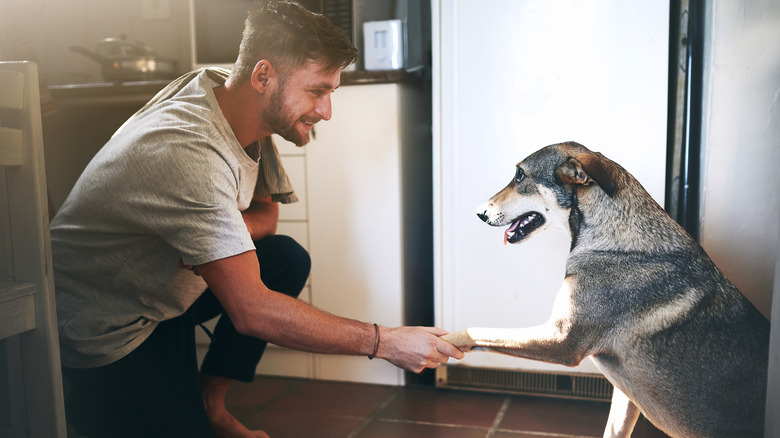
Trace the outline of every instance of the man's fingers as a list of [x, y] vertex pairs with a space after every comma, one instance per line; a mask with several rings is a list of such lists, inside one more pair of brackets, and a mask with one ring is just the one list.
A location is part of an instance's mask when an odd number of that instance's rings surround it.
[[439, 347], [438, 345], [437, 350], [443, 354], [456, 359], [462, 359], [466, 356], [462, 351], [452, 344], [444, 340], [440, 339]]
[[441, 328], [435, 327], [419, 327], [422, 329], [438, 337], [451, 333], [447, 330]]
[[[452, 344], [442, 337], [450, 334], [450, 331], [436, 327], [421, 327], [430, 333], [438, 337], [437, 349], [439, 353], [447, 356], [447, 358], [452, 357], [456, 359], [461, 359], [465, 357], [464, 353]], [[440, 363], [446, 363], [446, 361], [442, 362]]]

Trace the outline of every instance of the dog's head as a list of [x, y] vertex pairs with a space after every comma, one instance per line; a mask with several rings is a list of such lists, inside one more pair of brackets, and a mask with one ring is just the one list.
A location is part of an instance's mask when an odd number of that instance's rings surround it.
[[514, 176], [508, 185], [477, 210], [477, 216], [491, 226], [509, 226], [504, 235], [504, 243], [517, 243], [552, 225], [569, 229], [571, 209], [577, 201], [576, 193], [579, 188], [585, 188], [601, 190], [608, 196], [613, 196], [616, 186], [606, 159], [600, 154], [592, 152], [583, 146], [572, 142], [548, 146], [541, 149], [517, 164]]

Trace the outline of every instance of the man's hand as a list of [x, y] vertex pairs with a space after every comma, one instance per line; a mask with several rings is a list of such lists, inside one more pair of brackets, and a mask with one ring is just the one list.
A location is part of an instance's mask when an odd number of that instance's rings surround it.
[[270, 197], [265, 198], [263, 197], [255, 196], [247, 209], [242, 212], [243, 218], [251, 237], [255, 241], [267, 236], [275, 234], [278, 221], [279, 207], [277, 203], [271, 201]]
[[446, 330], [433, 327], [402, 327], [392, 328], [380, 327], [380, 341], [376, 356], [386, 360], [396, 366], [412, 372], [419, 373], [425, 368], [435, 368], [440, 364], [447, 363], [450, 357], [461, 360], [465, 354], [444, 340], [440, 336], [447, 334]]
[[189, 265], [185, 265], [182, 260], [179, 260], [178, 267], [182, 269], [186, 269], [192, 271], [194, 275], [200, 275], [198, 271], [198, 267], [197, 266]]

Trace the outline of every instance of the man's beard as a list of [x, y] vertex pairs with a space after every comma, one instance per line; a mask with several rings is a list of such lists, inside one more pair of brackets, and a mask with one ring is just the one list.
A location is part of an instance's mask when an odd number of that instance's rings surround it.
[[273, 131], [285, 139], [299, 146], [307, 144], [310, 140], [309, 132], [299, 133], [295, 126], [298, 120], [297, 118], [289, 117], [290, 112], [285, 104], [284, 95], [286, 83], [281, 82], [279, 88], [271, 97], [269, 106], [263, 112], [263, 116], [264, 120]]

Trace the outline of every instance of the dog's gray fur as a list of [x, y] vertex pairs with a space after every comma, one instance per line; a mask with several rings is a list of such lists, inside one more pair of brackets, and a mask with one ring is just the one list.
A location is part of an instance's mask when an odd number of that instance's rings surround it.
[[525, 221], [531, 224], [506, 233], [510, 243], [516, 243], [553, 224], [570, 230], [572, 243], [566, 266], [566, 275], [548, 323], [528, 329], [473, 328], [452, 333], [445, 338], [463, 350], [480, 349], [575, 367], [589, 355], [616, 388], [604, 437], [629, 437], [640, 413], [671, 437], [762, 437], [768, 358], [769, 322], [715, 266], [701, 247], [663, 210], [625, 169], [603, 156], [573, 142], [544, 147], [518, 164], [518, 173], [510, 184], [478, 209], [478, 215], [491, 226], [508, 226], [531, 211], [538, 214]]

